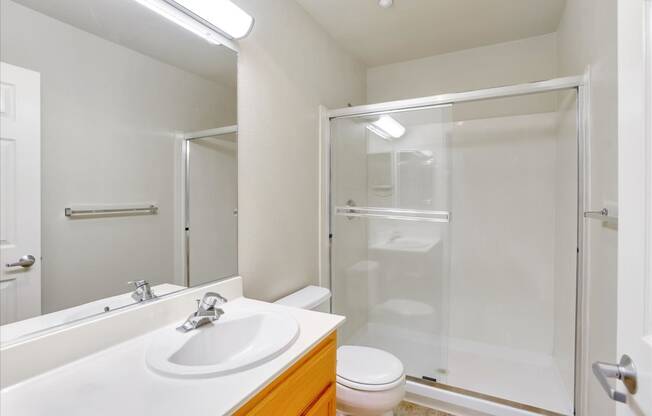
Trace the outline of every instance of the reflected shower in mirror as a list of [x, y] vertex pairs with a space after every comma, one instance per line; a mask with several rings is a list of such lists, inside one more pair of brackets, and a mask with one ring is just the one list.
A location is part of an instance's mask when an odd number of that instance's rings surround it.
[[237, 126], [231, 126], [187, 135], [185, 152], [186, 170], [186, 238], [186, 277], [188, 286], [194, 286], [237, 274]]
[[[237, 231], [236, 110], [237, 54], [231, 48], [208, 42], [132, 0], [0, 0], [2, 81], [1, 212], [0, 335], [4, 343], [35, 332], [167, 294], [200, 283], [237, 274], [236, 235]], [[16, 264], [22, 256], [34, 256], [33, 264]], [[209, 136], [188, 141], [189, 137], [205, 130]], [[230, 126], [230, 134], [210, 133]]]

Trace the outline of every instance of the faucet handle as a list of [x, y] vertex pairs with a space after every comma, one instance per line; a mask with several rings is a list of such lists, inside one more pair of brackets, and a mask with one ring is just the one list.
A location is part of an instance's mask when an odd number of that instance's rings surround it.
[[214, 292], [208, 292], [204, 294], [204, 295], [201, 301], [201, 306], [206, 309], [210, 309], [215, 307], [216, 305], [220, 304], [220, 305], [228, 302], [229, 301], [218, 293]]
[[135, 281], [128, 281], [127, 283], [128, 285], [132, 285], [137, 289], [141, 288], [141, 287], [149, 285], [149, 283], [145, 280], [137, 280]]
[[129, 281], [128, 284], [130, 285], [134, 285], [135, 289], [131, 296], [135, 301], [140, 302], [153, 299], [157, 297], [151, 290], [149, 282], [145, 280], [138, 280], [134, 281]]

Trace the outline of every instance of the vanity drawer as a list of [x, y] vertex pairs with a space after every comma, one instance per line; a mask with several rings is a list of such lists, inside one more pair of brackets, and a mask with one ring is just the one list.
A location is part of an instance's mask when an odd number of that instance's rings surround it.
[[336, 346], [336, 334], [332, 333], [328, 337], [309, 352], [297, 363], [281, 375], [262, 391], [236, 412], [236, 416], [270, 415], [297, 416], [303, 415], [318, 416], [330, 416], [335, 414]]

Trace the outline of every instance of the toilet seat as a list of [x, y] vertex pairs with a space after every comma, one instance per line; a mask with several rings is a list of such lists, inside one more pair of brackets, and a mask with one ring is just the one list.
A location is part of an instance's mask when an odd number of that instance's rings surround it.
[[374, 348], [359, 346], [340, 346], [337, 351], [337, 383], [350, 388], [363, 391], [382, 391], [389, 390], [401, 385], [405, 382], [404, 372], [404, 368], [400, 360], [390, 353]]

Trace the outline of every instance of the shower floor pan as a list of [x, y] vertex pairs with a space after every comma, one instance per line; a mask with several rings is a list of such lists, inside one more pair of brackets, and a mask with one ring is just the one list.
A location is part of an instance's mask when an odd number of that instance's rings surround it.
[[552, 356], [541, 353], [509, 349], [462, 340], [453, 339], [449, 340], [448, 350], [442, 349], [441, 339], [437, 335], [408, 330], [404, 328], [380, 323], [370, 322], [342, 341], [346, 344], [366, 345], [383, 349], [397, 355], [403, 362], [407, 374], [416, 377], [423, 377], [463, 389], [565, 415], [573, 415], [572, 400], [569, 394], [571, 390], [566, 388]]

